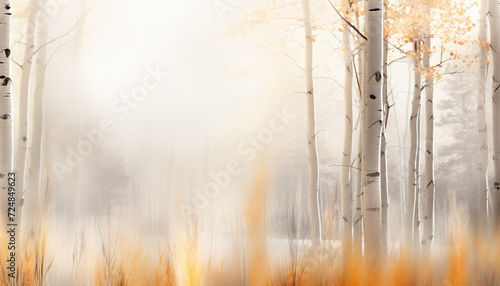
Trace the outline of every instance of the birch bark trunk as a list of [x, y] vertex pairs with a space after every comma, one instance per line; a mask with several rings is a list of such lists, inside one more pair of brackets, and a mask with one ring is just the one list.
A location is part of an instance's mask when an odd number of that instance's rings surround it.
[[345, 124], [344, 143], [342, 165], [341, 190], [343, 235], [345, 242], [350, 242], [352, 238], [352, 189], [350, 179], [350, 171], [352, 144], [352, 131], [353, 127], [352, 118], [352, 81], [353, 77], [352, 72], [352, 63], [349, 26], [344, 22], [343, 29], [343, 44], [344, 50], [345, 72], [344, 92], [345, 102]]
[[309, 165], [310, 169], [309, 190], [309, 210], [311, 225], [311, 237], [313, 244], [318, 244], [321, 240], [321, 222], [319, 200], [319, 168], [316, 139], [316, 131], [315, 104], [313, 82], [313, 49], [312, 44], [313, 42], [312, 27], [310, 15], [310, 6], [308, 0], [302, 0], [305, 34], [305, 50], [306, 48], [305, 59], [306, 87], [307, 105], [308, 130], [307, 134]]
[[[433, 142], [434, 130], [434, 112], [433, 107], [434, 81], [432, 77], [427, 77], [425, 81], [426, 101], [426, 120], [425, 173], [425, 211], [423, 227], [422, 244], [421, 242], [423, 252], [425, 256], [429, 256], [431, 252], [432, 243], [434, 231], [434, 203], [435, 193], [434, 170], [434, 146]], [[425, 69], [430, 69], [430, 64], [431, 34], [430, 27], [426, 27], [426, 36], [424, 39], [424, 43], [428, 48], [423, 55], [423, 65]], [[425, 9], [430, 18], [432, 11], [430, 5], [427, 5]]]
[[493, 123], [493, 132], [494, 172], [494, 211], [495, 231], [500, 231], [500, 3], [496, 0], [489, 0], [490, 30], [490, 44], [493, 60], [493, 77], [492, 90], [493, 104], [492, 109]]
[[488, 42], [487, 29], [488, 31], [487, 20], [488, 11], [487, 6], [487, 0], [481, 0], [480, 3], [479, 35], [480, 49], [479, 63], [477, 101], [477, 124], [478, 132], [479, 162], [477, 171], [478, 187], [478, 219], [477, 223], [479, 231], [483, 233], [487, 230], [488, 210], [488, 144], [487, 127], [485, 111], [486, 80], [487, 74], [487, 55], [488, 51], [486, 46], [483, 45]]
[[[405, 240], [409, 247], [411, 247], [413, 238], [415, 213], [416, 213], [417, 182], [417, 167], [416, 163], [417, 151], [417, 144], [418, 140], [417, 131], [418, 126], [417, 121], [419, 116], [420, 108], [421, 86], [421, 81], [420, 72], [415, 71], [414, 80], [414, 91], [410, 119], [409, 123], [410, 127], [410, 148], [408, 166], [408, 179], [406, 213], [406, 223]], [[418, 58], [415, 58], [414, 63], [415, 68], [420, 67], [420, 62]], [[417, 52], [419, 48], [417, 42], [414, 42], [414, 51]]]
[[[2, 194], [2, 210], [4, 215], [7, 211], [7, 190], [9, 186], [8, 181], [8, 174], [13, 170], [14, 134], [13, 108], [12, 87], [10, 64], [10, 34], [11, 10], [10, 1], [5, 1], [2, 7], [2, 12], [0, 16], [0, 80], [1, 78], [0, 93], [2, 96], [0, 99], [0, 114], [1, 118], [0, 123], [0, 174]], [[1, 216], [3, 219], [5, 216]]]
[[358, 144], [356, 189], [356, 198], [354, 215], [353, 220], [353, 236], [354, 238], [353, 243], [355, 252], [360, 255], [362, 254], [363, 228], [363, 203], [362, 188], [363, 190], [362, 181], [362, 163], [363, 129], [364, 124], [363, 123], [364, 119], [363, 110], [364, 105], [363, 101], [364, 81], [364, 72], [363, 70], [365, 66], [364, 61], [364, 50], [363, 44], [360, 44], [360, 50], [358, 53], [358, 67], [359, 93], [359, 113]]
[[[420, 252], [420, 214], [421, 192], [421, 182], [422, 178], [421, 173], [421, 130], [422, 126], [421, 123], [422, 113], [420, 112], [417, 118], [416, 141], [417, 139], [416, 148], [416, 157], [415, 161], [416, 171], [415, 176], [416, 180], [415, 193], [414, 212], [413, 217], [413, 235], [412, 239], [413, 249], [413, 254], [418, 255]], [[418, 73], [419, 83], [421, 78], [419, 71], [415, 71]]]
[[[0, 196], [2, 198], [1, 207], [2, 215], [0, 215], [2, 225], [0, 229], [5, 230], [6, 223], [14, 224], [18, 223], [17, 217], [13, 217], [12, 221], [7, 215], [11, 190], [9, 184], [9, 178], [13, 178], [9, 173], [13, 172], [14, 156], [14, 125], [12, 85], [10, 63], [10, 58], [11, 52], [10, 47], [11, 17], [12, 10], [10, 1], [7, 0], [2, 2], [0, 17], [0, 95], [0, 163], [0, 188], [2, 192]], [[17, 208], [18, 204], [17, 200], [13, 205]], [[20, 244], [18, 240], [16, 246]], [[18, 199], [17, 193], [15, 198]]]
[[[356, 189], [356, 198], [354, 215], [353, 220], [353, 232], [354, 240], [353, 238], [354, 250], [357, 255], [362, 255], [363, 237], [363, 197], [362, 192], [363, 188], [362, 183], [362, 160], [364, 113], [364, 98], [365, 74], [366, 42], [359, 38], [358, 48], [357, 65], [357, 80], [359, 91], [359, 111], [358, 144]], [[356, 26], [360, 28], [359, 18], [360, 17], [356, 16]]]
[[29, 141], [29, 117], [30, 113], [29, 106], [29, 101], [32, 65], [33, 59], [33, 55], [35, 48], [34, 42], [36, 22], [39, 9], [38, 0], [31, 0], [30, 3], [30, 12], [29, 12], [23, 63], [22, 68], [20, 92], [19, 109], [18, 108], [19, 121], [18, 138], [16, 142], [15, 165], [17, 190], [16, 194], [18, 197], [16, 200], [20, 206], [16, 209], [19, 229], [18, 234], [19, 241], [22, 241], [22, 232], [24, 197], [26, 190], [26, 178], [27, 156]]
[[[42, 154], [43, 146], [44, 122], [44, 113], [43, 98], [45, 86], [46, 51], [46, 48], [40, 48], [35, 56], [35, 80], [33, 96], [34, 96], [33, 105], [33, 115], [30, 148], [30, 165], [27, 180], [27, 189], [31, 190], [26, 202], [26, 209], [33, 215], [37, 216], [39, 214], [35, 210], [40, 210], [41, 206], [42, 184], [42, 164], [43, 158]], [[46, 25], [44, 25], [43, 30], [38, 32], [37, 41], [40, 44], [45, 44], [47, 41], [47, 36]], [[35, 222], [33, 221], [27, 226], [29, 226]]]
[[382, 214], [381, 212], [382, 220], [382, 250], [384, 255], [388, 254], [387, 253], [388, 225], [388, 184], [387, 161], [386, 155], [387, 153], [387, 144], [386, 131], [388, 116], [389, 108], [388, 101], [387, 78], [387, 71], [388, 65], [387, 61], [388, 53], [388, 47], [387, 43], [384, 38], [383, 47], [383, 89], [382, 93], [383, 107], [383, 120], [381, 142], [381, 151], [380, 155], [381, 165], [381, 196]]
[[381, 136], [383, 121], [382, 89], [383, 65], [383, 0], [367, 0], [367, 13], [366, 17], [367, 25], [367, 48], [366, 69], [367, 73], [366, 88], [366, 95], [364, 101], [365, 111], [363, 147], [363, 172], [364, 216], [365, 252], [367, 255], [369, 263], [373, 266], [380, 253], [382, 244], [381, 239], [381, 174], [380, 163], [381, 141]]

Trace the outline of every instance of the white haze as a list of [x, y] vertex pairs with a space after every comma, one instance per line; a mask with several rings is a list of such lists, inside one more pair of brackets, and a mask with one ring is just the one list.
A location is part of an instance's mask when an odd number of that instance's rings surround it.
[[[52, 243], [56, 259], [60, 266], [71, 260], [75, 237], [84, 230], [89, 248], [99, 248], [100, 230], [106, 237], [109, 224], [113, 234], [119, 229], [138, 240], [155, 243], [159, 238], [180, 236], [187, 222], [183, 207], [192, 205], [198, 191], [214, 180], [212, 175], [226, 170], [229, 162], [237, 162], [241, 173], [231, 177], [229, 185], [213, 198], [197, 217], [202, 230], [224, 236], [229, 227], [240, 224], [244, 201], [252, 190], [253, 180], [261, 158], [268, 167], [269, 226], [275, 234], [283, 231], [288, 201], [305, 193], [308, 177], [306, 147], [305, 95], [302, 73], [290, 59], [278, 53], [265, 29], [245, 37], [228, 35], [226, 30], [239, 21], [251, 7], [251, 0], [244, 1], [220, 19], [210, 0], [163, 1], [97, 0], [93, 2], [67, 1], [50, 17], [49, 40], [72, 31], [48, 46], [48, 54], [51, 59], [47, 69], [45, 96], [45, 176], [49, 177]], [[331, 80], [316, 79], [318, 139], [320, 163], [321, 188], [326, 212], [336, 213], [335, 202], [338, 198], [339, 170], [343, 140], [343, 89]], [[408, 81], [406, 62], [391, 67], [391, 86], [394, 90], [397, 111], [391, 114], [389, 145], [395, 151], [389, 155], [390, 169], [397, 170], [399, 166], [398, 136], [396, 130], [396, 115], [401, 134], [405, 131]], [[339, 43], [328, 34], [321, 34], [316, 49], [317, 76], [332, 76], [339, 82], [343, 82], [343, 66], [341, 50], [331, 56], [331, 45], [338, 47]], [[54, 164], [68, 164], [69, 150], [76, 150], [89, 132], [97, 130], [102, 119], [115, 127], [74, 167], [69, 167], [64, 174]], [[283, 124], [283, 130], [272, 134], [273, 138], [259, 150], [257, 158], [253, 158], [248, 139], [271, 125], [277, 113], [283, 113], [285, 109], [296, 117]], [[134, 88], [140, 87], [151, 69], [161, 71], [163, 80], [132, 108], [124, 102]], [[451, 141], [448, 127], [439, 127], [440, 109], [436, 108], [436, 164], [440, 164], [439, 149]], [[399, 237], [399, 192], [391, 203], [392, 239]], [[301, 65], [303, 61], [302, 48], [298, 45], [288, 53]], [[23, 21], [18, 18], [12, 41], [17, 41], [24, 32]], [[446, 192], [458, 186], [441, 186], [437, 176], [438, 200], [446, 197]], [[437, 107], [448, 95], [441, 88], [437, 88], [435, 98]], [[392, 189], [400, 192], [397, 174], [389, 177]], [[290, 36], [299, 43], [303, 41], [302, 29]], [[21, 61], [22, 51], [14, 51], [15, 58]], [[57, 267], [56, 276], [69, 275]], [[87, 16], [73, 28], [88, 8]], [[27, 4], [17, 4], [20, 11]]]

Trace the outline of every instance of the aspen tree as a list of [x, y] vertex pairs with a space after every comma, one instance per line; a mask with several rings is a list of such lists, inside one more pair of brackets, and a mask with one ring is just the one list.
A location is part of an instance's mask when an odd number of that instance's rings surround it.
[[[430, 254], [434, 231], [434, 202], [435, 194], [434, 171], [434, 111], [433, 107], [434, 81], [432, 76], [426, 76], [425, 81], [425, 92], [426, 96], [425, 105], [426, 114], [425, 129], [426, 131], [425, 146], [425, 213], [423, 216], [424, 221], [423, 224], [422, 247], [425, 255], [430, 255]], [[422, 63], [424, 69], [430, 69], [431, 45], [431, 31], [429, 25], [425, 30], [424, 44], [425, 46]], [[425, 13], [431, 18], [432, 1], [431, 3], [425, 6]]]
[[[26, 189], [26, 178], [27, 156], [29, 141], [29, 118], [30, 112], [29, 105], [31, 74], [33, 59], [33, 55], [35, 50], [35, 46], [34, 42], [35, 38], [35, 29], [39, 7], [37, 0], [31, 0], [26, 37], [26, 41], [24, 53], [24, 58], [22, 67], [19, 108], [18, 111], [19, 118], [18, 123], [19, 129], [18, 137], [16, 143], [15, 163], [17, 192], [18, 198], [18, 206], [17, 213], [18, 225], [22, 225], [22, 220], [24, 200], [24, 196]], [[19, 231], [19, 238], [22, 239], [21, 234], [23, 233]]]
[[363, 75], [364, 75], [363, 68], [365, 67], [364, 60], [364, 48], [362, 43], [360, 46], [361, 49], [358, 53], [358, 76], [360, 84], [359, 105], [359, 124], [361, 127], [359, 128], [358, 145], [357, 165], [356, 184], [356, 195], [355, 208], [353, 218], [353, 238], [354, 248], [358, 254], [362, 252], [363, 222], [363, 200], [362, 191], [363, 193], [362, 176], [363, 176], [362, 169], [363, 165], [362, 162], [363, 130], [363, 109], [364, 105], [363, 100], [363, 88], [364, 84]]
[[[406, 208], [406, 222], [405, 241], [411, 245], [413, 239], [413, 235], [416, 209], [418, 205], [417, 196], [418, 198], [417, 187], [417, 167], [416, 163], [418, 135], [418, 126], [417, 121], [419, 116], [420, 110], [421, 84], [421, 77], [420, 72], [416, 71], [414, 75], [414, 87], [413, 98], [411, 107], [410, 122], [410, 148], [408, 162], [408, 172]], [[414, 61], [415, 70], [420, 66], [420, 59], [415, 56]], [[415, 40], [414, 45], [414, 52], [418, 51], [419, 47], [419, 43]]]
[[[388, 201], [389, 197], [388, 184], [387, 161], [387, 142], [386, 131], [389, 112], [387, 81], [388, 63], [388, 46], [386, 38], [384, 34], [383, 49], [383, 89], [382, 93], [383, 109], [383, 119], [381, 139], [381, 150], [380, 154], [381, 174], [381, 199], [382, 211], [381, 215], [382, 235], [382, 252], [387, 255], [388, 222]], [[386, 14], [384, 11], [384, 22]], [[385, 11], [385, 4], [384, 9]]]
[[[363, 233], [363, 196], [362, 194], [363, 190], [362, 177], [363, 175], [362, 170], [363, 166], [362, 161], [363, 143], [364, 101], [364, 92], [365, 81], [364, 77], [366, 73], [364, 70], [366, 65], [365, 60], [366, 42], [362, 42], [361, 38], [357, 48], [358, 49], [357, 60], [357, 80], [359, 91], [359, 123], [358, 148], [356, 182], [356, 195], [355, 208], [353, 218], [353, 243], [355, 252], [360, 255], [362, 253]], [[359, 16], [356, 14], [356, 26], [359, 27]]]
[[479, 37], [479, 47], [480, 45], [479, 58], [478, 87], [476, 99], [477, 101], [477, 124], [478, 132], [479, 162], [477, 171], [478, 189], [478, 215], [477, 220], [479, 229], [481, 232], [485, 232], [487, 226], [488, 192], [488, 145], [487, 128], [485, 110], [485, 105], [486, 86], [488, 49], [487, 42], [488, 42], [487, 35], [488, 31], [487, 20], [488, 11], [487, 6], [487, 0], [480, 0]]
[[[426, 79], [424, 87], [429, 85], [429, 89], [426, 90], [426, 105], [432, 109], [432, 85], [442, 77], [441, 70], [445, 61], [460, 59], [469, 66], [473, 63], [467, 56], [461, 59], [460, 52], [455, 50], [458, 45], [464, 45], [470, 41], [467, 33], [472, 30], [473, 25], [466, 13], [474, 4], [472, 1], [457, 0], [423, 1], [399, 0], [401, 1], [388, 2], [389, 10], [388, 16], [390, 24], [390, 38], [397, 43], [396, 48], [403, 54], [414, 60], [415, 85], [410, 118], [410, 151], [408, 161], [408, 175], [405, 217], [405, 240], [408, 244], [413, 241], [420, 245], [418, 232], [419, 219], [417, 213], [419, 189], [419, 165], [416, 158], [419, 151], [418, 145], [420, 141], [418, 123], [420, 116], [420, 97], [423, 89], [420, 82], [423, 75]], [[426, 52], [429, 56], [432, 52], [430, 45], [430, 35], [441, 39], [441, 61], [433, 66], [423, 67], [421, 61]], [[426, 154], [428, 165], [433, 163], [432, 149], [431, 141], [433, 132], [433, 128], [426, 128], [426, 137], [430, 140], [426, 141]], [[428, 175], [426, 181], [422, 183], [423, 188], [433, 194], [434, 184], [433, 169], [426, 167]], [[422, 117], [423, 128], [433, 124], [433, 114], [429, 111], [430, 121]], [[410, 43], [414, 47], [410, 50], [402, 48]], [[433, 202], [428, 202], [429, 211], [433, 209]], [[434, 15], [431, 19], [429, 15], [431, 7]], [[432, 216], [424, 213], [428, 218], [432, 221]], [[452, 43], [451, 50], [447, 45]], [[430, 194], [429, 199], [434, 197]], [[429, 95], [431, 100], [427, 101]], [[431, 228], [427, 227], [427, 232]], [[414, 238], [418, 238], [415, 242]]]
[[494, 209], [495, 231], [500, 231], [500, 151], [500, 3], [495, 0], [489, 0], [490, 30], [490, 44], [493, 60], [493, 76], [492, 90], [493, 104], [492, 108], [493, 124], [493, 133], [494, 171], [494, 195], [495, 199], [494, 204]]
[[10, 46], [10, 34], [11, 8], [10, 1], [4, 1], [0, 21], [0, 76], [1, 81], [0, 90], [2, 96], [0, 100], [0, 112], [1, 116], [0, 125], [0, 131], [2, 135], [0, 138], [0, 176], [2, 193], [2, 197], [5, 198], [2, 202], [2, 210], [4, 214], [7, 210], [6, 197], [8, 186], [8, 173], [12, 171], [13, 167], [13, 156], [14, 144], [13, 135], [14, 137], [13, 112], [12, 85], [10, 65], [10, 57], [11, 53]]
[[[39, 209], [39, 205], [41, 197], [41, 183], [42, 173], [43, 151], [44, 117], [44, 109], [43, 100], [45, 84], [46, 53], [46, 48], [40, 48], [35, 55], [35, 80], [33, 96], [33, 115], [30, 145], [30, 161], [28, 174], [27, 187], [30, 192], [28, 197], [26, 200], [26, 208], [30, 211], [30, 209]], [[47, 42], [47, 32], [46, 25], [43, 25], [43, 31], [38, 31], [37, 41], [39, 44], [43, 44]], [[27, 204], [31, 201], [30, 205]]]
[[[344, 144], [342, 160], [341, 196], [342, 217], [343, 231], [343, 237], [346, 241], [350, 242], [352, 238], [352, 190], [350, 178], [350, 171], [352, 144], [352, 128], [353, 130], [352, 116], [353, 112], [352, 107], [352, 88], [353, 72], [350, 39], [350, 33], [348, 24], [344, 22], [343, 25], [343, 43], [344, 51], [345, 73], [344, 89], [345, 107], [345, 119]], [[351, 4], [347, 3], [348, 7]]]
[[311, 238], [314, 244], [318, 244], [321, 240], [321, 221], [319, 199], [319, 168], [316, 138], [316, 124], [315, 103], [313, 83], [313, 46], [312, 46], [314, 39], [312, 33], [312, 27], [310, 13], [310, 6], [308, 0], [302, 0], [305, 35], [305, 66], [306, 86], [308, 129], [307, 133], [308, 153], [310, 174], [309, 183], [309, 209], [311, 228]]
[[[0, 151], [0, 188], [2, 192], [1, 197], [1, 206], [2, 215], [0, 215], [2, 223], [1, 229], [5, 229], [5, 223], [18, 224], [17, 216], [7, 216], [8, 206], [18, 207], [18, 202], [11, 202], [12, 198], [18, 199], [17, 193], [11, 196], [12, 192], [9, 184], [12, 180], [13, 176], [11, 174], [13, 170], [14, 148], [14, 126], [13, 103], [11, 72], [10, 64], [11, 48], [10, 44], [11, 24], [11, 17], [12, 9], [10, 1], [2, 1], [0, 17], [0, 95]], [[18, 241], [17, 246], [21, 243]]]
[[366, 2], [367, 8], [366, 20], [367, 34], [366, 83], [364, 101], [365, 112], [366, 116], [363, 123], [363, 174], [364, 226], [365, 248], [372, 266], [380, 251], [382, 245], [381, 228], [381, 175], [380, 164], [381, 136], [383, 121], [382, 89], [383, 83], [383, 0], [369, 0]]
[[[422, 178], [421, 171], [421, 147], [422, 143], [421, 137], [422, 129], [421, 118], [422, 120], [421, 104], [420, 100], [420, 111], [417, 118], [416, 138], [417, 142], [416, 141], [415, 176], [416, 180], [415, 193], [415, 197], [413, 219], [413, 227], [412, 246], [414, 255], [418, 255], [420, 252], [420, 229], [421, 219], [420, 215], [421, 197], [421, 182]], [[421, 79], [420, 72], [416, 71], [419, 75], [419, 79]], [[421, 81], [419, 81], [420, 85], [421, 87]], [[422, 87], [420, 90], [422, 91]]]

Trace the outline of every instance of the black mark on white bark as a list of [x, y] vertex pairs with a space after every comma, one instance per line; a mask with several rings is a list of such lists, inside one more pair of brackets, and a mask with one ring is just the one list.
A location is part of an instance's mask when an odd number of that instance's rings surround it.
[[3, 52], [5, 52], [6, 57], [9, 58], [11, 53], [11, 50], [7, 48], [7, 49], [2, 50], [0, 53]]

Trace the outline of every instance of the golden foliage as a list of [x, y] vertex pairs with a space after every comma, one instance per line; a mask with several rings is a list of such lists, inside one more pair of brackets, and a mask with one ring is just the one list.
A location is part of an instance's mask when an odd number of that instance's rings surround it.
[[[451, 60], [461, 60], [469, 67], [478, 59], [469, 59], [467, 55], [463, 55], [459, 52], [463, 50], [462, 46], [469, 45], [477, 42], [472, 34], [475, 23], [467, 13], [476, 3], [472, 1], [464, 0], [442, 0], [438, 1], [428, 0], [422, 1], [402, 0], [400, 1], [387, 1], [387, 19], [385, 22], [385, 27], [386, 36], [392, 41], [395, 46], [402, 47], [410, 43], [412, 47], [408, 50], [399, 48], [399, 51], [411, 58], [422, 58], [424, 53], [434, 54], [440, 57], [440, 61], [437, 65], [430, 67], [425, 70], [421, 69], [422, 75], [427, 78], [432, 78], [437, 81], [442, 78], [442, 63]], [[413, 51], [413, 43], [422, 43], [425, 38], [433, 38], [440, 44], [429, 47], [423, 44], [417, 44], [418, 50]], [[429, 6], [432, 10], [430, 16], [428, 13]], [[446, 54], [443, 52], [449, 50]]]

